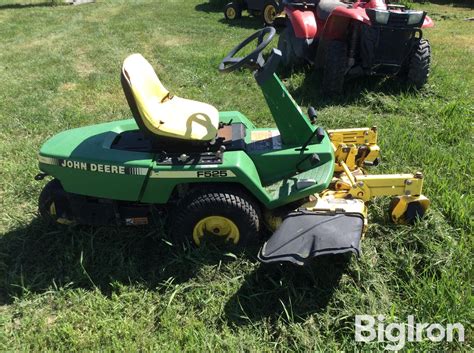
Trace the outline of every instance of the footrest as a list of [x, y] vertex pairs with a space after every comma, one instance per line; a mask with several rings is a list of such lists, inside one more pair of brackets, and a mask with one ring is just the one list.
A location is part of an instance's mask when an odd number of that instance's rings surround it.
[[303, 265], [309, 260], [317, 256], [329, 254], [338, 254], [352, 252], [359, 256], [360, 254], [360, 242], [364, 228], [364, 218], [363, 214], [355, 212], [315, 212], [303, 210], [298, 210], [287, 215], [281, 225], [263, 246], [258, 255], [259, 260], [265, 263], [278, 262], [291, 262], [299, 265]]

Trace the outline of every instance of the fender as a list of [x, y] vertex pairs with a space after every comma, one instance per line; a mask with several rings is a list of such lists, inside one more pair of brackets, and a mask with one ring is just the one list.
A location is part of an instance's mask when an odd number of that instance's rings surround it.
[[324, 40], [346, 40], [347, 28], [351, 21], [357, 21], [369, 25], [371, 24], [370, 20], [363, 8], [350, 9], [340, 6], [335, 8], [329, 17], [324, 28], [322, 36]]
[[315, 13], [311, 10], [304, 11], [290, 7], [286, 7], [285, 10], [289, 18], [295, 34], [296, 38], [311, 39], [316, 37], [318, 28], [316, 22]]

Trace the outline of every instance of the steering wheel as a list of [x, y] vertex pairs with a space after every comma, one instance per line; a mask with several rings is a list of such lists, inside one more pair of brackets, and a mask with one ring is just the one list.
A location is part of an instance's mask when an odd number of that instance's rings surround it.
[[[276, 33], [275, 27], [265, 27], [250, 36], [230, 51], [228, 55], [223, 59], [219, 66], [219, 71], [225, 73], [231, 72], [243, 67], [243, 66], [254, 67], [263, 66], [264, 62], [261, 53], [268, 45], [272, 40]], [[258, 44], [255, 50], [243, 58], [241, 57], [235, 57], [236, 54], [257, 38], [258, 38]], [[268, 34], [268, 37], [264, 37]]]

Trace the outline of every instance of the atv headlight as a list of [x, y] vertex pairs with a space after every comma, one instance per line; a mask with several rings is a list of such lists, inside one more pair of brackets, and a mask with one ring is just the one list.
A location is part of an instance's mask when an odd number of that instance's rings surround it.
[[370, 19], [375, 22], [379, 24], [385, 25], [389, 22], [390, 12], [388, 11], [383, 10], [367, 9], [366, 11]]
[[423, 21], [424, 13], [423, 11], [409, 11], [411, 12], [407, 12], [408, 16], [407, 26], [408, 25], [413, 25], [418, 24]]
[[387, 24], [389, 20], [390, 14], [390, 12], [388, 11], [380, 11], [380, 10], [375, 12], [375, 19], [377, 23], [382, 24]]

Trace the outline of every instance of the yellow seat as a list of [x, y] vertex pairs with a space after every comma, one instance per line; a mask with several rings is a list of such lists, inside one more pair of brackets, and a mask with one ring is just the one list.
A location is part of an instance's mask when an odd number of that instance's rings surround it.
[[[169, 92], [161, 83], [150, 63], [140, 54], [133, 54], [125, 59], [122, 69], [122, 75], [129, 87], [135, 104], [142, 122], [145, 128], [155, 135], [172, 138], [187, 140], [208, 141], [216, 137], [219, 120], [219, 115], [217, 109], [209, 104], [173, 96]], [[128, 91], [124, 88], [126, 96]]]

